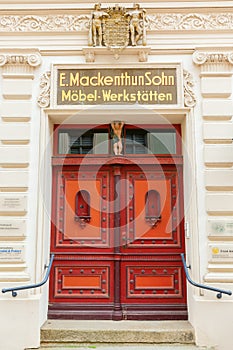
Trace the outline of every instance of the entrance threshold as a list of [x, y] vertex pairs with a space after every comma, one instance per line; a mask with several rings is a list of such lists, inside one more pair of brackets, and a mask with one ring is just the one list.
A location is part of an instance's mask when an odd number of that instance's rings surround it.
[[145, 344], [159, 344], [163, 343], [176, 344], [194, 344], [194, 329], [188, 321], [122, 321], [100, 320], [96, 321], [92, 320], [49, 320], [41, 327], [41, 340], [42, 344], [59, 344], [63, 343], [66, 344], [71, 343], [76, 345], [87, 344], [105, 344], [109, 343], [116, 344], [136, 344], [140, 343]]

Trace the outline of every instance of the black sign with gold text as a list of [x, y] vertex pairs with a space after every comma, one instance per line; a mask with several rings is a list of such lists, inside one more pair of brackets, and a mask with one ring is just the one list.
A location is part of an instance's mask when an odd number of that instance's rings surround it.
[[166, 105], [177, 104], [177, 69], [175, 68], [115, 68], [97, 68], [93, 69], [58, 69], [57, 74], [57, 105], [85, 105], [108, 104], [153, 104]]

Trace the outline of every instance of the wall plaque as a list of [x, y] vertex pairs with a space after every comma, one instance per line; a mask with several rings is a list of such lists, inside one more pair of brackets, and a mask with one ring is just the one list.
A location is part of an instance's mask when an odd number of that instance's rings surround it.
[[227, 263], [229, 262], [233, 262], [233, 244], [223, 244], [219, 243], [221, 244], [213, 244], [209, 245], [209, 258], [210, 262], [223, 262]]
[[21, 237], [25, 236], [26, 232], [26, 220], [0, 220], [0, 237]]
[[177, 67], [173, 67], [123, 68], [62, 68], [56, 67], [55, 71], [56, 81], [55, 92], [57, 106], [68, 105], [127, 104], [134, 104], [136, 103], [144, 105], [152, 104], [159, 105], [173, 105], [178, 103], [177, 88], [178, 80]]
[[209, 236], [232, 236], [233, 239], [233, 221], [229, 220], [209, 220], [208, 223], [208, 232]]
[[27, 209], [27, 197], [25, 196], [21, 196], [14, 195], [10, 196], [0, 196], [0, 213], [4, 214], [11, 213], [25, 213]]
[[24, 262], [25, 260], [25, 247], [23, 246], [12, 246], [10, 245], [6, 246], [1, 245], [0, 248], [0, 263], [15, 262]]

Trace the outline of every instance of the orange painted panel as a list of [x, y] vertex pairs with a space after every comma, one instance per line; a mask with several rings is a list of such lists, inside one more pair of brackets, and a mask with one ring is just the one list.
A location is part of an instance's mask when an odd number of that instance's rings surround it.
[[[135, 232], [136, 238], [153, 238], [172, 239], [172, 228], [171, 193], [171, 182], [169, 179], [159, 180], [140, 180], [135, 179], [134, 186], [135, 210], [135, 215], [134, 219], [135, 227]], [[150, 190], [156, 190], [160, 194], [161, 204], [161, 221], [152, 229], [145, 219], [146, 214], [145, 207], [145, 199], [146, 193]]]
[[123, 283], [121, 287], [121, 292], [122, 302], [126, 302], [132, 299], [136, 300], [141, 303], [146, 304], [150, 300], [160, 300], [160, 303], [165, 304], [172, 301], [181, 303], [186, 299], [185, 284], [185, 277], [182, 271], [182, 262], [155, 261], [148, 262], [144, 261], [140, 261], [140, 257], [137, 262], [123, 262], [121, 273], [122, 280], [127, 280], [126, 284]]
[[52, 297], [53, 301], [58, 302], [60, 301], [65, 302], [86, 301], [91, 302], [91, 300], [96, 301], [97, 298], [101, 304], [104, 300], [113, 301], [114, 293], [114, 273], [113, 262], [106, 261], [103, 263], [99, 261], [88, 260], [75, 262], [70, 260], [70, 256], [67, 255], [65, 261], [55, 261], [54, 275], [52, 270], [51, 281], [54, 277], [54, 287]]
[[101, 276], [63, 276], [63, 283], [62, 287], [65, 289], [66, 288], [83, 288], [83, 289], [87, 288], [91, 288], [100, 289], [101, 287]]
[[[101, 227], [101, 216], [100, 207], [101, 197], [100, 193], [101, 185], [101, 179], [90, 180], [86, 179], [84, 180], [76, 179], [74, 180], [67, 180], [65, 183], [65, 232], [65, 238], [72, 239], [76, 237], [86, 239], [97, 238], [101, 238], [100, 225]], [[86, 227], [81, 228], [79, 223], [74, 220], [75, 215], [75, 198], [78, 191], [84, 190], [89, 192], [90, 196], [90, 213], [91, 219], [89, 223], [86, 223]]]
[[161, 276], [135, 276], [135, 289], [143, 289], [145, 288], [150, 289], [163, 288], [170, 289], [174, 288], [174, 281], [173, 276], [163, 276], [159, 275]]

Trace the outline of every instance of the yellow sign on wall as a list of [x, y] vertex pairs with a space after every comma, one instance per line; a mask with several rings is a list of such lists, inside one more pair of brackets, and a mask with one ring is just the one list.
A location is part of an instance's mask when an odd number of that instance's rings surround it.
[[114, 68], [76, 69], [64, 69], [57, 69], [57, 105], [86, 105], [109, 104], [149, 104], [168, 105], [177, 104], [177, 68]]

